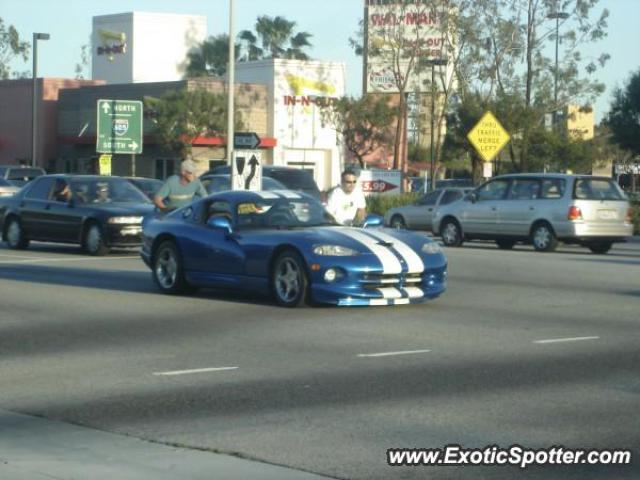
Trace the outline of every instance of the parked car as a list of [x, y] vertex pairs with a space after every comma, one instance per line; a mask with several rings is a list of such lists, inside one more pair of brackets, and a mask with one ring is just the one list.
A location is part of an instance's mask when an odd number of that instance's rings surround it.
[[162, 180], [152, 178], [142, 177], [123, 177], [144, 193], [152, 201], [156, 192], [161, 188], [164, 183]]
[[[209, 194], [217, 193], [222, 191], [231, 190], [231, 180], [229, 174], [205, 174], [200, 177], [201, 182]], [[264, 176], [262, 178], [262, 191], [281, 190], [285, 190], [288, 188], [278, 181], [270, 177]]]
[[384, 216], [384, 224], [393, 228], [423, 230], [431, 230], [433, 218], [436, 211], [440, 207], [461, 199], [473, 189], [467, 188], [444, 188], [435, 190], [422, 196], [417, 202], [411, 205], [406, 205], [389, 209]]
[[65, 175], [45, 175], [35, 179], [13, 196], [0, 199], [0, 230], [4, 241], [13, 249], [25, 249], [32, 240], [80, 244], [90, 255], [104, 255], [113, 247], [139, 247], [141, 243], [141, 227], [144, 217], [153, 214], [154, 207], [141, 191], [122, 178], [116, 177]]
[[18, 165], [0, 165], [0, 178], [3, 178], [15, 186], [20, 187], [37, 177], [46, 174], [44, 169], [37, 167], [30, 167]]
[[346, 227], [338, 224], [317, 200], [306, 194], [287, 190], [274, 192], [225, 191], [197, 201], [162, 218], [152, 218], [143, 224], [143, 245], [141, 256], [151, 270], [155, 282], [162, 292], [171, 294], [187, 291], [193, 287], [227, 288], [272, 295], [279, 305], [294, 308], [307, 302], [326, 303], [342, 306], [355, 305], [390, 305], [422, 302], [439, 296], [446, 288], [447, 261], [438, 244], [421, 234], [403, 230]]
[[628, 200], [618, 185], [611, 178], [580, 175], [548, 174], [519, 174], [495, 177], [467, 195], [464, 200], [439, 208], [433, 220], [434, 231], [440, 234], [445, 245], [458, 247], [464, 240], [481, 239], [494, 239], [500, 248], [510, 249], [518, 242], [532, 243], [536, 251], [554, 251], [560, 241], [586, 246], [594, 253], [606, 253], [615, 242], [623, 242], [632, 236], [631, 210]]
[[3, 178], [0, 178], [0, 197], [4, 197], [11, 196], [18, 192], [21, 189]]
[[[320, 192], [316, 183], [310, 171], [296, 168], [270, 165], [263, 165], [262, 172], [263, 177], [270, 177], [280, 182], [288, 189], [306, 193], [317, 199], [320, 199]], [[230, 167], [228, 165], [217, 167], [205, 174], [230, 174]]]

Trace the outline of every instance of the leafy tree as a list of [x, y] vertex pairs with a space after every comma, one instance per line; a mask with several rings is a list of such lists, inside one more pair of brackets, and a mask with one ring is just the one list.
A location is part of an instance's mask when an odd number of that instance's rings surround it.
[[[198, 48], [188, 53], [188, 64], [186, 72], [186, 77], [213, 76], [224, 76], [227, 69], [229, 58], [229, 37], [226, 33], [215, 36], [211, 36], [198, 46]], [[235, 45], [235, 49], [236, 59], [240, 50], [239, 45]]]
[[6, 26], [2, 18], [0, 18], [0, 79], [6, 79], [13, 77], [26, 76], [23, 74], [12, 72], [9, 66], [10, 61], [15, 57], [19, 57], [26, 62], [29, 56], [31, 46], [29, 42], [21, 40], [18, 32], [13, 25]]
[[611, 131], [612, 136], [612, 140], [622, 148], [630, 151], [636, 155], [640, 155], [640, 69], [631, 76], [624, 89], [619, 88], [614, 91], [614, 99], [606, 119], [606, 123]]
[[[301, 32], [295, 33], [296, 22], [288, 20], [280, 16], [272, 17], [265, 15], [258, 17], [255, 26], [255, 34], [247, 30], [240, 32], [239, 37], [247, 48], [246, 60], [254, 60], [272, 58], [280, 58], [306, 60], [310, 58], [303, 49], [311, 46], [309, 40], [312, 35], [307, 32]], [[260, 39], [260, 46], [257, 44]]]
[[[198, 137], [222, 136], [226, 135], [226, 128], [227, 96], [223, 94], [216, 94], [209, 92], [202, 88], [191, 91], [186, 90], [170, 91], [159, 98], [145, 97], [145, 107], [156, 128], [156, 132], [167, 151], [178, 152], [183, 155], [190, 153], [193, 140]], [[236, 111], [235, 116], [236, 128], [243, 129], [243, 124], [240, 113]]]
[[385, 145], [389, 144], [393, 136], [392, 127], [396, 110], [388, 105], [387, 100], [384, 96], [366, 96], [359, 99], [351, 97], [343, 97], [334, 101], [322, 110], [322, 118], [324, 123], [332, 125], [342, 136], [342, 141], [348, 151], [356, 157], [361, 167], [365, 167], [364, 157]]

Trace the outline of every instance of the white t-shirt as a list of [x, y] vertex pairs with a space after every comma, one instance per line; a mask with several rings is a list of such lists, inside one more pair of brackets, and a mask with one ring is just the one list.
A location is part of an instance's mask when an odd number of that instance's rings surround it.
[[327, 203], [327, 209], [335, 218], [340, 224], [350, 224], [354, 219], [358, 209], [362, 208], [362, 209], [366, 208], [366, 201], [363, 193], [361, 189], [357, 187], [349, 194], [345, 193], [341, 187], [336, 187], [330, 194]]

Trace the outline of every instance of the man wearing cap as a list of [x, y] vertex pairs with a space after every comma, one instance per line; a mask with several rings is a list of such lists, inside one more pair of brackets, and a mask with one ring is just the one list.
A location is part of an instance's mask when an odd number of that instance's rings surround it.
[[173, 210], [188, 205], [196, 194], [201, 197], [207, 196], [207, 192], [199, 179], [195, 177], [195, 163], [188, 159], [181, 163], [181, 174], [169, 177], [158, 191], [154, 197], [154, 204], [162, 211]]

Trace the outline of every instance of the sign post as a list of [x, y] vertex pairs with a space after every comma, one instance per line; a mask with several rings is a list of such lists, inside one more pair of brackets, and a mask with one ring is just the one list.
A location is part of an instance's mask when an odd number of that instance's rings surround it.
[[262, 164], [261, 153], [257, 151], [247, 150], [233, 150], [231, 170], [231, 184], [232, 190], [241, 190], [260, 191], [262, 186]]
[[110, 154], [141, 154], [143, 147], [143, 107], [141, 101], [118, 100], [99, 99], [97, 103], [97, 135], [96, 152]]
[[510, 136], [497, 119], [490, 111], [487, 111], [467, 135], [467, 137], [485, 163], [484, 171], [485, 175], [491, 171], [491, 168], [485, 165], [493, 160], [510, 140]]

